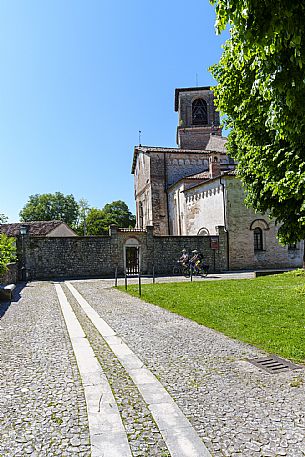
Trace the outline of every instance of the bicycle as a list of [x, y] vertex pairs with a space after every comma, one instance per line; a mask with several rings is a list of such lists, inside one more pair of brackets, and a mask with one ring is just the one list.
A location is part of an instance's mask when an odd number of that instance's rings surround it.
[[173, 276], [182, 276], [182, 275], [187, 277], [190, 276], [190, 266], [177, 261], [178, 262], [174, 265], [173, 270], [172, 272]]
[[209, 272], [209, 265], [202, 263], [197, 263], [194, 265], [190, 265], [190, 269], [192, 270], [192, 274], [195, 275], [203, 277], [207, 277], [207, 276]]

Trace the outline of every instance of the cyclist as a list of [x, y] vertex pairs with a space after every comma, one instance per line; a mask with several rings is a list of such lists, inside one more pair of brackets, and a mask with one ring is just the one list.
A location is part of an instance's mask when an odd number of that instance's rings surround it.
[[188, 254], [186, 249], [183, 249], [182, 252], [182, 254], [178, 261], [178, 263], [179, 263], [183, 266], [187, 267], [189, 263], [189, 254]]
[[190, 266], [194, 272], [198, 273], [200, 272], [200, 268], [203, 261], [203, 255], [196, 249], [192, 251], [192, 255], [193, 254], [189, 262], [190, 264]]

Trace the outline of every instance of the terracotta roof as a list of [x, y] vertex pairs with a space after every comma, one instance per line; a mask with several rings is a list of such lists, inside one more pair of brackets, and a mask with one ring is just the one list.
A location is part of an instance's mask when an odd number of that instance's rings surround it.
[[201, 182], [196, 183], [193, 185], [187, 188], [184, 192], [186, 192], [199, 186], [208, 182], [214, 181], [226, 176], [230, 176], [235, 177], [237, 176], [237, 174], [236, 170], [231, 170], [227, 171], [223, 171], [218, 175], [211, 178], [206, 179]]
[[187, 176], [183, 179], [192, 179], [190, 180], [197, 179], [208, 179], [209, 177], [209, 173], [208, 171], [204, 171], [190, 176]]
[[210, 135], [210, 138], [208, 143], [206, 147], [206, 151], [209, 152], [213, 152], [226, 153], [226, 145], [227, 139], [228, 138], [217, 135]]
[[181, 88], [176, 88], [175, 91], [175, 111], [178, 111], [179, 93], [182, 92], [188, 92], [195, 91], [206, 90], [210, 91], [212, 90], [210, 86], [203, 86], [199, 87]]
[[24, 222], [14, 223], [0, 224], [0, 234], [6, 234], [7, 236], [11, 236], [15, 237], [20, 235], [20, 226], [28, 226], [28, 234], [32, 236], [46, 236], [56, 228], [62, 224], [67, 225], [63, 222], [54, 220], [55, 221], [46, 221]]

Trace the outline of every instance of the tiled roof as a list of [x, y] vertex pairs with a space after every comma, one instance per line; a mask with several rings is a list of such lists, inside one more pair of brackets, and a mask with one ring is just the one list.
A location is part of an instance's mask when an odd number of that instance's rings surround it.
[[209, 152], [213, 152], [226, 153], [226, 145], [227, 139], [228, 138], [217, 135], [210, 135], [210, 138], [208, 143], [206, 147], [206, 151]]
[[209, 178], [209, 173], [208, 171], [204, 171], [190, 176], [187, 176], [183, 179], [192, 179], [190, 180], [197, 179], [205, 179]]
[[236, 170], [229, 170], [227, 171], [223, 171], [218, 175], [211, 178], [208, 178], [204, 180], [202, 180], [202, 182], [195, 183], [191, 186], [187, 188], [184, 192], [186, 192], [199, 186], [204, 183], [209, 182], [220, 179], [221, 177], [230, 176], [236, 177], [237, 175], [237, 174]]
[[28, 226], [28, 234], [32, 236], [45, 236], [51, 232], [56, 228], [65, 222], [53, 220], [55, 221], [43, 221], [12, 223], [0, 224], [0, 234], [6, 234], [7, 236], [11, 236], [15, 237], [20, 235], [20, 226]]

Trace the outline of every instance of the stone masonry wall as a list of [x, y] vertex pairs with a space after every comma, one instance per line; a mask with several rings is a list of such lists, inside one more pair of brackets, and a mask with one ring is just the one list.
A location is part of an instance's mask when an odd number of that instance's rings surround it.
[[17, 263], [11, 263], [6, 266], [8, 266], [8, 270], [1, 276], [0, 277], [0, 283], [3, 285], [12, 284], [16, 284], [18, 281], [18, 268]]
[[[229, 240], [229, 269], [256, 269], [293, 268], [302, 267], [303, 251], [303, 243], [298, 243], [296, 250], [288, 250], [288, 246], [284, 246], [280, 245], [276, 237], [278, 230], [280, 226], [275, 224], [274, 220], [270, 220], [267, 215], [263, 215], [255, 212], [245, 206], [244, 201], [245, 195], [240, 181], [233, 177], [226, 177], [227, 213], [227, 221]], [[254, 243], [253, 224], [257, 224], [257, 226], [262, 228], [263, 236], [263, 250], [259, 251], [254, 251]]]
[[152, 227], [147, 227], [147, 231], [131, 230], [120, 230], [115, 227], [111, 227], [110, 235], [105, 237], [71, 237], [63, 238], [29, 237], [25, 239], [24, 244], [25, 265], [28, 279], [42, 279], [72, 277], [113, 277], [116, 266], [120, 275], [124, 273], [125, 244], [132, 239], [140, 246], [141, 266], [141, 274], [151, 274], [154, 266], [156, 274], [171, 274], [175, 261], [180, 257], [183, 248], [188, 250], [199, 249], [203, 254], [206, 262], [210, 265], [211, 269], [221, 270], [226, 269], [226, 243], [223, 228], [219, 227], [219, 250], [213, 251], [210, 246], [210, 237], [190, 236], [186, 237], [154, 236]]

